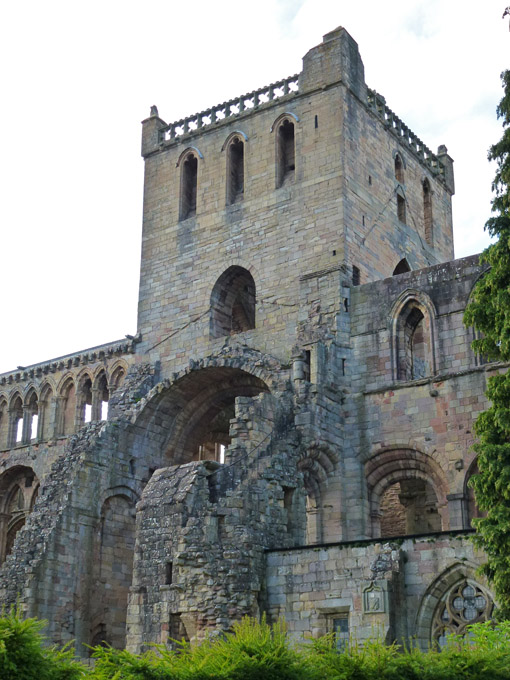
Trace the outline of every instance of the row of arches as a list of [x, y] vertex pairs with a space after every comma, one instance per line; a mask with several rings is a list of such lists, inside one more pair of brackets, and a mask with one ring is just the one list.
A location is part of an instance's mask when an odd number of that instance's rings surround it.
[[[456, 529], [469, 529], [474, 518], [481, 516], [469, 481], [477, 471], [476, 460], [471, 464], [465, 475], [462, 493], [451, 496], [444, 472], [438, 463], [430, 456], [413, 449], [394, 449], [378, 453], [365, 464], [365, 479], [369, 510], [369, 519], [366, 531], [369, 537], [380, 538], [432, 533]], [[303, 475], [304, 488], [306, 495], [306, 508], [300, 508], [295, 501], [290, 502], [288, 492], [283, 504], [289, 515], [289, 526], [296, 530], [302, 523], [296, 513], [306, 512], [305, 544], [314, 544], [338, 540], [341, 533], [341, 515], [346, 511], [345, 503], [341, 504], [340, 497], [342, 493], [338, 483], [339, 474], [336, 456], [325, 448], [307, 453], [300, 461], [298, 466]], [[291, 540], [303, 541], [298, 530]]]
[[[275, 134], [275, 187], [279, 188], [293, 181], [295, 172], [296, 161], [295, 140], [295, 123], [299, 120], [293, 113], [284, 113], [276, 120], [271, 128], [271, 132]], [[227, 206], [243, 200], [245, 187], [245, 148], [248, 141], [247, 135], [243, 132], [238, 130], [230, 134], [223, 145], [221, 151], [225, 153], [226, 161], [226, 193], [225, 200]], [[180, 168], [180, 186], [179, 219], [184, 220], [194, 216], [197, 210], [197, 198], [199, 167], [203, 154], [195, 147], [189, 147], [181, 154], [176, 167]]]
[[71, 434], [88, 422], [93, 421], [106, 420], [108, 415], [109, 394], [121, 385], [126, 374], [125, 366], [118, 365], [109, 376], [103, 367], [94, 373], [85, 370], [78, 377], [71, 375], [63, 378], [58, 387], [47, 381], [39, 388], [30, 385], [23, 393], [17, 390], [8, 398], [0, 394], [0, 450], [39, 441], [46, 441], [56, 436], [63, 436]]
[[[402, 156], [397, 152], [394, 155], [394, 174], [397, 185], [396, 189], [397, 209], [397, 217], [399, 221], [405, 224], [407, 223], [407, 210], [406, 208], [407, 202], [405, 194], [405, 163]], [[421, 182], [422, 196], [422, 209], [423, 231], [425, 239], [428, 245], [433, 245], [433, 232], [432, 191], [429, 179], [425, 177]]]

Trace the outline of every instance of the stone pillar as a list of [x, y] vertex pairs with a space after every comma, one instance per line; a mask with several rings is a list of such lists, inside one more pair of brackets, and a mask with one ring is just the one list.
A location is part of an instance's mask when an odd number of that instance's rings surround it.
[[101, 391], [97, 387], [93, 387], [91, 391], [92, 393], [92, 399], [91, 420], [94, 422], [101, 420]]
[[448, 500], [447, 510], [449, 517], [449, 529], [453, 530], [470, 528], [467, 509], [467, 500], [462, 492], [455, 494], [451, 494], [447, 495], [447, 502]]
[[32, 413], [31, 408], [27, 405], [23, 405], [23, 418], [22, 441], [25, 444], [29, 444], [31, 440]]
[[6, 549], [6, 543], [8, 523], [11, 515], [4, 513], [0, 513], [0, 566], [5, 561], [6, 555], [5, 553]]

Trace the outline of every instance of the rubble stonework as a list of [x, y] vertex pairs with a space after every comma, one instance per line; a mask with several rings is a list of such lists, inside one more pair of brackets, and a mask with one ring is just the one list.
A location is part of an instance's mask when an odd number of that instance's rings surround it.
[[[472, 422], [486, 406], [484, 391], [487, 376], [506, 367], [487, 363], [470, 349], [473, 332], [462, 325], [463, 310], [482, 271], [476, 256], [453, 262], [451, 199], [454, 189], [453, 162], [442, 145], [434, 155], [390, 109], [382, 96], [367, 88], [357, 44], [341, 27], [304, 55], [302, 73], [168, 125], [154, 106], [142, 127], [145, 187], [138, 327], [137, 336], [0, 376], [0, 601], [48, 620], [48, 636], [56, 642], [77, 641], [79, 654], [88, 655], [87, 645], [105, 643], [138, 651], [169, 638], [196, 641], [227, 629], [243, 615], [283, 617], [296, 640], [336, 630], [341, 644], [349, 636], [362, 640], [379, 629], [388, 642], [415, 635], [423, 646], [440, 641], [445, 631], [491, 616], [493, 596], [475, 572], [484, 557], [470, 544], [471, 521], [478, 513], [468, 481], [476, 471]], [[449, 600], [464, 603], [453, 615]]]

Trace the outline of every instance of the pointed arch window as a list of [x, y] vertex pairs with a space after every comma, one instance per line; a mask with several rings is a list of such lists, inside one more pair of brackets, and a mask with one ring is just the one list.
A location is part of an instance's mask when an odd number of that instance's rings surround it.
[[475, 623], [479, 623], [490, 620], [494, 606], [492, 599], [487, 591], [479, 584], [474, 581], [466, 579], [458, 583], [448, 590], [439, 603], [434, 614], [431, 633], [431, 641], [441, 649], [447, 644], [447, 636], [452, 634], [459, 635], [464, 635], [468, 632], [467, 627]]
[[228, 205], [235, 203], [243, 199], [244, 191], [244, 141], [237, 134], [229, 143], [227, 149], [227, 192], [226, 201]]
[[293, 122], [286, 117], [279, 125], [277, 129], [277, 187], [281, 187], [285, 184], [293, 181], [295, 173], [295, 127]]
[[393, 272], [393, 276], [402, 274], [411, 271], [411, 269], [408, 262], [406, 258], [402, 258], [396, 266]]
[[432, 193], [429, 181], [426, 177], [422, 184], [423, 192], [423, 200], [424, 222], [424, 233], [426, 242], [431, 246], [433, 242], [433, 227], [432, 204]]
[[181, 180], [180, 203], [180, 220], [188, 219], [196, 214], [197, 194], [198, 160], [196, 155], [191, 151], [182, 159], [181, 166]]
[[404, 184], [404, 165], [401, 156], [397, 153], [394, 160], [394, 168], [395, 178], [399, 184]]

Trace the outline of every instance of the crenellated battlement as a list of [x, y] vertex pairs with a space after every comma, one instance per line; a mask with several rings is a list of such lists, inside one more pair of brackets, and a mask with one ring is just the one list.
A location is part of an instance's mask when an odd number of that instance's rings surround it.
[[160, 142], [170, 141], [209, 126], [235, 118], [245, 112], [254, 110], [280, 99], [297, 94], [299, 90], [299, 74], [297, 74], [249, 93], [210, 108], [203, 111], [170, 124], [159, 131]]
[[374, 112], [405, 146], [417, 156], [432, 172], [440, 177], [445, 178], [445, 166], [440, 160], [407, 126], [386, 104], [385, 98], [374, 90], [367, 89], [367, 103], [369, 108]]

